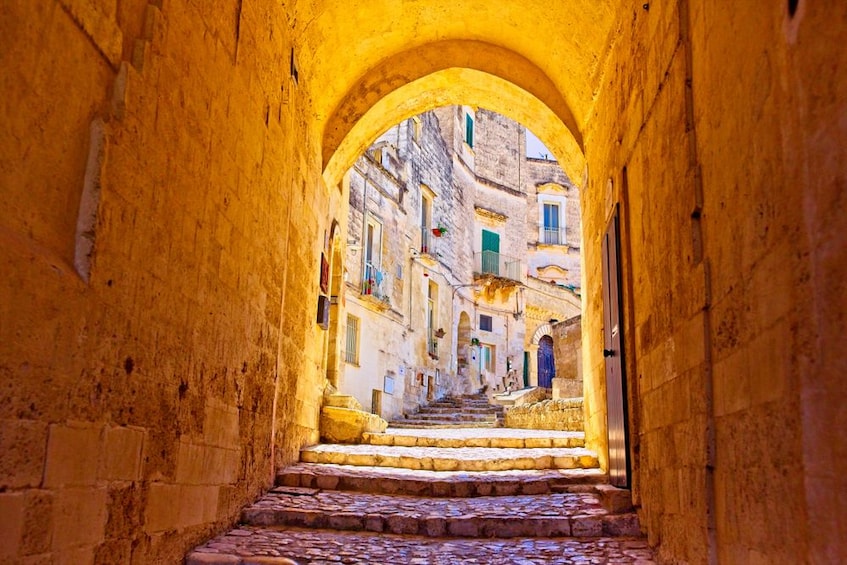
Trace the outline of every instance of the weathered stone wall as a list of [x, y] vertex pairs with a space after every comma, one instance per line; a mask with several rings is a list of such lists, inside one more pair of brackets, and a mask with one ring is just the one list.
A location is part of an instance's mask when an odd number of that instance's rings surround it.
[[565, 431], [583, 431], [584, 421], [583, 399], [573, 399], [552, 399], [507, 409], [504, 419], [504, 426], [512, 428], [556, 430]]
[[[300, 445], [314, 439], [322, 381], [314, 317], [318, 258], [341, 193], [320, 179], [353, 122], [375, 130], [422, 110], [435, 94], [442, 102], [492, 103], [525, 118], [574, 175], [586, 170], [582, 179], [585, 320], [584, 345], [589, 441], [603, 449], [604, 408], [600, 242], [616, 201], [622, 206], [624, 325], [637, 503], [652, 542], [661, 544], [661, 558], [675, 562], [845, 563], [843, 477], [847, 464], [844, 401], [847, 228], [843, 217], [847, 129], [844, 26], [846, 5], [833, 2], [734, 3], [731, 10], [693, 1], [623, 5], [585, 1], [552, 10], [547, 3], [502, 3], [467, 17], [463, 2], [403, 4], [410, 10], [387, 10], [379, 3], [275, 2], [120, 1], [6, 1], [2, 21], [2, 90], [0, 246], [0, 419], [2, 560], [24, 555], [50, 562], [178, 562], [183, 549], [236, 517], [238, 508], [269, 482], [273, 464], [293, 460]], [[346, 155], [362, 150], [359, 129], [344, 149]], [[300, 82], [288, 76], [292, 46]], [[401, 86], [423, 76], [410, 93]]]
[[[600, 281], [601, 241], [615, 202], [621, 202], [625, 340], [635, 475], [635, 496], [652, 543], [661, 542], [661, 557], [671, 561], [706, 563], [710, 558], [723, 562], [838, 561], [844, 547], [828, 540], [838, 526], [836, 503], [822, 493], [838, 488], [827, 468], [844, 467], [843, 439], [825, 438], [845, 423], [821, 396], [835, 391], [835, 365], [819, 362], [826, 328], [835, 328], [835, 316], [823, 313], [821, 298], [830, 302], [825, 312], [844, 312], [843, 278], [845, 263], [824, 260], [845, 238], [828, 214], [843, 200], [843, 143], [835, 150], [835, 139], [845, 139], [845, 127], [826, 118], [844, 113], [846, 79], [817, 81], [836, 55], [812, 48], [836, 41], [830, 10], [803, 2], [793, 22], [782, 2], [761, 10], [748, 6], [716, 11], [702, 2], [684, 2], [635, 7], [624, 18], [606, 64], [608, 78], [600, 91], [586, 139], [590, 176], [583, 194], [586, 319], [584, 357], [592, 381], [586, 403], [589, 430], [601, 429], [603, 418], [602, 302]], [[832, 358], [843, 367], [844, 347]], [[591, 444], [603, 446], [604, 439], [593, 436]]]
[[556, 370], [556, 377], [553, 382], [553, 399], [581, 397], [583, 393], [582, 354], [582, 316], [575, 316], [569, 319], [552, 325], [553, 333], [554, 354]]
[[474, 157], [474, 171], [477, 176], [517, 191], [524, 191], [523, 175], [526, 161], [525, 156], [525, 136], [523, 126], [497, 113], [482, 109], [476, 111]]
[[[417, 132], [410, 119], [385, 131], [349, 173], [350, 192], [349, 227], [346, 266], [348, 273], [346, 312], [360, 318], [359, 364], [345, 364], [341, 392], [354, 395], [367, 410], [372, 410], [372, 390], [383, 390], [386, 374], [395, 380], [394, 394], [382, 394], [381, 415], [390, 419], [414, 410], [433, 397], [440, 397], [459, 388], [452, 365], [452, 351], [454, 347], [452, 291], [448, 284], [454, 281], [453, 270], [465, 271], [466, 267], [457, 260], [464, 248], [455, 232], [464, 233], [466, 219], [457, 201], [463, 194], [452, 185], [452, 152], [444, 141], [434, 112], [419, 115], [420, 125]], [[388, 299], [384, 301], [362, 293], [365, 205], [368, 217], [381, 225], [379, 268], [383, 271]], [[429, 281], [438, 285], [438, 327], [445, 328], [445, 335], [438, 339], [438, 359], [429, 356], [426, 311]], [[427, 231], [428, 243], [424, 251], [421, 230], [421, 205], [425, 190], [432, 201], [432, 225], [447, 226], [447, 235], [437, 239]]]
[[0, 486], [0, 562], [28, 559], [74, 563], [178, 563], [187, 548], [235, 520], [241, 507], [269, 485], [275, 465], [296, 460], [299, 447], [315, 440], [322, 382], [315, 317], [319, 259], [324, 233], [341, 202], [338, 189], [322, 187], [316, 147], [306, 121], [306, 101], [282, 64], [292, 46], [286, 27], [270, 27], [287, 17], [278, 3], [219, 2], [214, 12], [197, 2], [29, 2], [5, 2], [0, 27], [3, 56], [0, 184], [4, 206], [0, 207]]
[[[556, 161], [527, 158], [523, 160], [522, 182], [527, 196], [527, 211], [528, 272], [533, 276], [578, 288], [582, 285], [581, 264], [582, 229], [580, 207], [580, 190], [567, 176]], [[540, 236], [540, 229], [543, 225], [543, 218], [539, 200], [550, 199], [550, 195], [557, 203], [563, 198], [565, 203], [561, 221], [565, 229], [560, 240], [561, 245], [548, 245]]]

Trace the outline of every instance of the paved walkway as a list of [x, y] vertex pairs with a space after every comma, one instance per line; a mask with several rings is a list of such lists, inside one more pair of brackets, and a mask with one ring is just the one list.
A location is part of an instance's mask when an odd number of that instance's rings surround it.
[[607, 477], [598, 467], [596, 455], [584, 447], [584, 433], [498, 428], [469, 427], [448, 429], [388, 429], [384, 434], [368, 434], [362, 445], [318, 445], [301, 450], [301, 463], [279, 471], [276, 488], [242, 512], [241, 526], [195, 549], [187, 558], [186, 565], [313, 565], [334, 563], [380, 565], [442, 565], [621, 564], [648, 564], [654, 562], [631, 505], [631, 493], [603, 484]]
[[[267, 528], [241, 527], [213, 540], [190, 555], [185, 565], [250, 565], [255, 563], [287, 565], [293, 562], [299, 565], [361, 564], [374, 565], [538, 565], [630, 564], [646, 565], [655, 563], [645, 540], [629, 538], [518, 538], [505, 540], [471, 539], [460, 538], [450, 539], [358, 532], [345, 532], [289, 528], [282, 530]], [[277, 560], [258, 561], [256, 557], [284, 558]]]

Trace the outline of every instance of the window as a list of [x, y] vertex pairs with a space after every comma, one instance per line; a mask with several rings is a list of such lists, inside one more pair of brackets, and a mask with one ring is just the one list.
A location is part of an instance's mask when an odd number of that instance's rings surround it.
[[492, 317], [487, 315], [479, 315], [479, 326], [481, 331], [491, 332], [493, 326]]
[[498, 276], [500, 271], [499, 267], [500, 263], [499, 249], [500, 245], [500, 237], [498, 233], [483, 229], [481, 240], [482, 244], [481, 259], [481, 267], [480, 272], [484, 274], [491, 274]]
[[359, 334], [360, 322], [358, 318], [351, 315], [347, 315], [345, 357], [345, 361], [350, 364], [359, 365], [359, 344], [360, 338]]
[[380, 269], [381, 263], [381, 238], [382, 228], [381, 224], [372, 218], [368, 218], [365, 230], [365, 242], [363, 258], [364, 262], [362, 272], [362, 295], [382, 295], [381, 287], [384, 276]]
[[558, 203], [543, 203], [543, 226], [544, 232], [542, 241], [546, 244], [552, 244], [557, 245], [562, 243], [560, 227], [560, 207]]
[[480, 344], [480, 371], [494, 372], [496, 363], [495, 358], [495, 346], [490, 344]]
[[378, 269], [381, 262], [381, 238], [382, 226], [379, 222], [372, 218], [368, 218], [366, 229], [366, 235], [365, 258], [366, 264]]
[[538, 208], [539, 214], [539, 243], [550, 245], [567, 245], [566, 233], [565, 218], [564, 213], [566, 209], [567, 200], [564, 195], [550, 194], [539, 194]]
[[466, 113], [465, 116], [465, 141], [469, 147], [473, 148], [474, 144], [474, 121], [470, 114]]
[[432, 237], [431, 231], [432, 223], [432, 198], [425, 193], [430, 189], [422, 184], [421, 201], [421, 216], [420, 220], [421, 236], [421, 252], [425, 254], [433, 254]]

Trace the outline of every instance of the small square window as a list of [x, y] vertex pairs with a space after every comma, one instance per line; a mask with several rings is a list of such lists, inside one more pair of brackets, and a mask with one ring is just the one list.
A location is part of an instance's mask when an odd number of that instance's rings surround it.
[[491, 316], [485, 315], [479, 315], [479, 326], [481, 331], [491, 332], [493, 327], [493, 321]]

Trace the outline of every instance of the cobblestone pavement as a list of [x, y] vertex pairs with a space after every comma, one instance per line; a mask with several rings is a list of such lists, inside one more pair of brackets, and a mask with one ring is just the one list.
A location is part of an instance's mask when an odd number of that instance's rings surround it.
[[259, 561], [257, 557], [288, 558], [299, 565], [359, 564], [378, 565], [520, 565], [632, 564], [645, 565], [656, 563], [645, 539], [627, 538], [519, 538], [504, 540], [472, 539], [435, 539], [416, 536], [403, 536], [362, 532], [333, 532], [303, 529], [284, 529], [242, 527], [212, 540], [189, 555], [185, 565], [247, 565], [253, 563], [291, 563], [281, 560]]
[[470, 537], [573, 536], [578, 537], [610, 535], [621, 536], [639, 536], [640, 532], [635, 513], [611, 515], [601, 505], [599, 497], [592, 493], [577, 493], [524, 496], [491, 496], [471, 498], [429, 498], [329, 491], [323, 492], [312, 489], [278, 487], [242, 512], [242, 521], [253, 526], [288, 526], [425, 535], [431, 537], [455, 536]]
[[369, 514], [401, 514], [409, 516], [438, 516], [447, 518], [471, 515], [482, 517], [491, 516], [506, 516], [517, 518], [529, 516], [592, 515], [606, 514], [597, 496], [593, 493], [504, 496], [496, 496], [465, 498], [424, 498], [412, 496], [371, 494], [330, 491], [312, 492], [295, 490], [298, 494], [271, 492], [247, 509], [306, 509], [328, 513], [343, 512], [362, 516]]

